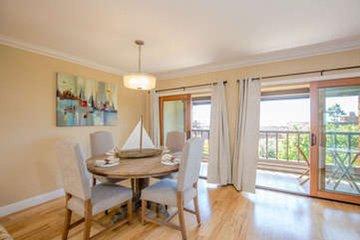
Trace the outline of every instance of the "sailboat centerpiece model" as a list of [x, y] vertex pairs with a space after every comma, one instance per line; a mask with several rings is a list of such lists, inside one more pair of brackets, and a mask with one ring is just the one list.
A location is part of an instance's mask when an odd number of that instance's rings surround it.
[[140, 158], [156, 156], [161, 154], [162, 150], [155, 147], [153, 143], [145, 129], [143, 125], [143, 116], [141, 116], [139, 121], [126, 141], [122, 148], [118, 153], [118, 157], [123, 158]]

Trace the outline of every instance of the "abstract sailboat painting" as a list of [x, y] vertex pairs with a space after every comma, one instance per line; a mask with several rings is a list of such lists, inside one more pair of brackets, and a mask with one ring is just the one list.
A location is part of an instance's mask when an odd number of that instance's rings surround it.
[[122, 158], [138, 158], [156, 156], [161, 154], [163, 150], [159, 149], [155, 148], [155, 147], [151, 139], [145, 129], [143, 125], [143, 120], [142, 115], [140, 120], [135, 127], [126, 141], [121, 150], [119, 153], [119, 157]]
[[116, 125], [118, 113], [117, 106], [117, 86], [116, 84], [97, 81], [92, 79], [88, 79], [70, 74], [58, 73], [57, 76], [57, 90], [56, 99], [57, 107], [56, 111], [57, 115], [57, 126], [83, 126], [106, 125]]

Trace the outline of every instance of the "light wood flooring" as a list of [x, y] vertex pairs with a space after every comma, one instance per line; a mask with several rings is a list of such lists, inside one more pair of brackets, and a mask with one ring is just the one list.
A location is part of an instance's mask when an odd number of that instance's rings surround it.
[[[218, 187], [207, 184], [204, 180], [200, 180], [199, 189], [202, 225], [197, 228], [195, 217], [191, 214], [186, 213], [186, 219], [188, 234], [188, 239], [219, 239], [223, 240], [240, 239], [264, 239], [319, 240], [323, 239], [346, 240], [360, 240], [360, 206], [329, 201], [298, 196], [258, 189], [256, 194], [246, 194], [237, 192], [232, 186]], [[0, 219], [0, 224], [7, 228], [15, 239], [42, 239], [47, 240], [60, 239], [64, 220], [64, 198], [58, 199]], [[132, 223], [114, 230], [100, 239], [152, 239], [156, 240], [181, 239], [181, 232], [162, 226], [162, 227], [149, 223], [142, 226], [138, 218], [139, 214], [134, 214], [134, 218]], [[100, 223], [93, 225], [92, 234], [102, 230], [104, 225], [110, 224], [110, 217], [100, 213], [97, 217]], [[70, 231], [70, 240], [82, 239], [82, 225]], [[177, 223], [177, 217], [173, 221]]]

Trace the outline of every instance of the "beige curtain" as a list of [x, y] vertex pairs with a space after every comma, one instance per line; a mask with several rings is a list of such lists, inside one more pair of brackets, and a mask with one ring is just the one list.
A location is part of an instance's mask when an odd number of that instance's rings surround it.
[[238, 113], [236, 125], [236, 134], [235, 139], [233, 160], [232, 181], [236, 189], [240, 191], [255, 192], [256, 171], [257, 167], [258, 157], [259, 129], [260, 107], [260, 81], [249, 79], [240, 80], [238, 86], [239, 95], [238, 104]]
[[160, 145], [160, 134], [159, 115], [159, 96], [153, 89], [150, 93], [150, 125], [151, 123], [150, 129], [150, 133], [153, 143], [156, 146], [154, 147], [159, 147]]
[[217, 184], [224, 185], [231, 183], [231, 166], [230, 149], [229, 140], [228, 117], [225, 92], [225, 87], [222, 81], [217, 83], [217, 85], [213, 86], [211, 99], [212, 103], [211, 112], [210, 129], [209, 150], [208, 177], [208, 182]]

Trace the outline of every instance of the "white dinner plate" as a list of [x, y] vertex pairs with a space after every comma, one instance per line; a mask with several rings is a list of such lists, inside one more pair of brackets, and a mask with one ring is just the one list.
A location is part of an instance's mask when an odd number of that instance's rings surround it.
[[162, 164], [172, 166], [178, 164], [178, 163], [167, 161], [161, 161]]
[[119, 164], [119, 162], [110, 163], [106, 164], [105, 162], [98, 163], [100, 162], [96, 162], [95, 165], [95, 166], [100, 167], [106, 167], [104, 168], [108, 167], [112, 167], [115, 166]]

